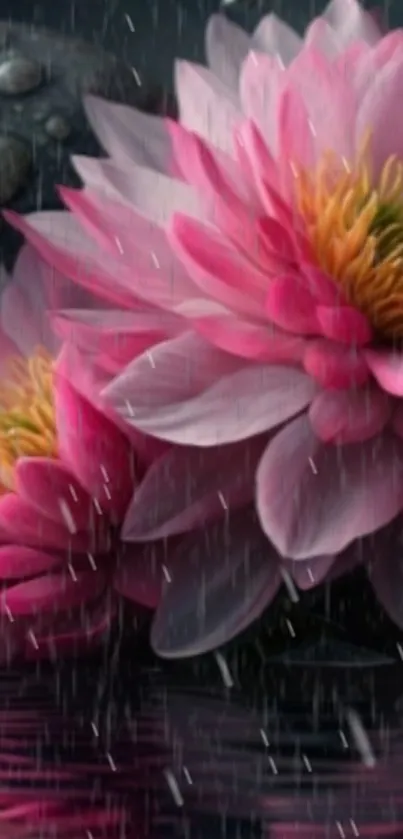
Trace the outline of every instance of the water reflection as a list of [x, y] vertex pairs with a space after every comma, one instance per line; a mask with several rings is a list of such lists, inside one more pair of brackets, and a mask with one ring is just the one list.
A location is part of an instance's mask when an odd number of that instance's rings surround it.
[[224, 836], [230, 839], [286, 839], [403, 836], [403, 664], [355, 668], [268, 666], [259, 695], [220, 683], [201, 684], [200, 675], [165, 667], [140, 665], [125, 656], [110, 682], [104, 661], [95, 661], [85, 667], [66, 663], [56, 672], [47, 666], [39, 673], [36, 669], [2, 674], [0, 694], [0, 835], [52, 839], [104, 839], [185, 839], [213, 839]]

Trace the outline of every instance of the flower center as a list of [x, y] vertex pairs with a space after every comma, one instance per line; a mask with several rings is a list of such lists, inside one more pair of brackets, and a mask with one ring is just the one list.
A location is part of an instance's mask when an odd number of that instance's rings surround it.
[[43, 348], [38, 348], [30, 358], [16, 357], [10, 360], [8, 373], [0, 386], [0, 491], [8, 491], [14, 489], [14, 467], [18, 457], [29, 456], [57, 457], [57, 439], [53, 396], [52, 359]]
[[350, 168], [344, 160], [342, 169], [338, 160], [330, 153], [324, 156], [313, 173], [300, 171], [296, 180], [297, 207], [304, 220], [313, 254], [321, 268], [340, 285], [349, 303], [365, 314], [380, 337], [389, 341], [403, 338], [403, 163], [393, 156], [386, 161], [376, 187], [372, 185], [367, 140], [363, 145], [355, 165]]

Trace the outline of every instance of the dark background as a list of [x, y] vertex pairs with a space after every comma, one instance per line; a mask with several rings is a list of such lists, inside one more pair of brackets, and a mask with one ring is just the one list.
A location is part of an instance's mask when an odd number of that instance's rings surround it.
[[[37, 3], [30, 0], [0, 0], [0, 17], [27, 23], [31, 22], [52, 27], [65, 33], [74, 33], [114, 51], [134, 65], [143, 78], [157, 81], [165, 85], [171, 78], [174, 55], [199, 61], [203, 53], [203, 29], [209, 14], [219, 9], [219, 0], [41, 0]], [[263, 13], [274, 11], [301, 31], [311, 18], [322, 11], [326, 3], [314, 0], [239, 0], [226, 6], [228, 14], [249, 28], [253, 27]], [[367, 5], [380, 5], [390, 26], [397, 26], [403, 22], [403, 0], [388, 0], [378, 3], [374, 0]], [[125, 15], [129, 15], [136, 31], [130, 31]]]

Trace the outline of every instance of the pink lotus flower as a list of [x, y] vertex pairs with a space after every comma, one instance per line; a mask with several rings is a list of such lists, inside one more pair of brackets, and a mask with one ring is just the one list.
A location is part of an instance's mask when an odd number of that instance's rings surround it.
[[[302, 40], [273, 14], [263, 19], [251, 38], [223, 17], [214, 15], [207, 28], [206, 46], [209, 69], [180, 61], [175, 69], [180, 124], [91, 99], [86, 106], [109, 160], [75, 159], [75, 164], [87, 187], [82, 192], [62, 191], [72, 213], [38, 214], [25, 220], [9, 216], [50, 263], [90, 292], [113, 302], [114, 312], [70, 306], [58, 315], [58, 329], [90, 357], [104, 395], [127, 425], [163, 441], [188, 448], [169, 451], [149, 473], [129, 508], [123, 532], [133, 540], [142, 541], [195, 528], [195, 510], [206, 512], [221, 492], [243, 446], [265, 444], [256, 464], [256, 503], [261, 525], [269, 540], [264, 556], [249, 576], [249, 588], [238, 582], [225, 609], [219, 596], [233, 573], [222, 524], [208, 563], [200, 542], [185, 549], [203, 569], [196, 585], [194, 570], [181, 559], [175, 581], [160, 607], [153, 641], [160, 652], [199, 651], [211, 645], [221, 608], [225, 613], [226, 638], [244, 626], [272, 598], [279, 585], [278, 554], [286, 560], [299, 585], [307, 587], [357, 561], [357, 540], [380, 530], [400, 515], [403, 505], [403, 355], [402, 276], [403, 258], [403, 135], [397, 114], [403, 82], [402, 31], [382, 36], [373, 19], [353, 0], [333, 0], [323, 16], [314, 20]], [[388, 611], [396, 616], [396, 563], [377, 554], [373, 580]], [[261, 548], [251, 512], [236, 517], [233, 544], [256, 557]], [[194, 446], [204, 450], [189, 503], [186, 497], [186, 457], [194, 457]], [[159, 498], [169, 497], [168, 514], [150, 523], [150, 498], [158, 485]], [[209, 630], [196, 626], [201, 583], [209, 601]], [[212, 468], [212, 455], [237, 445], [223, 470]], [[183, 491], [173, 498], [173, 475], [182, 477]], [[242, 504], [253, 484], [242, 479]], [[177, 615], [195, 618], [185, 643], [188, 624]], [[111, 331], [121, 337], [111, 346]]]
[[[41, 265], [28, 245], [19, 256], [12, 281], [3, 291], [0, 304], [0, 580], [1, 660], [22, 652], [34, 656], [86, 643], [104, 635], [116, 611], [117, 592], [130, 596], [131, 587], [130, 569], [144, 564], [142, 551], [125, 550], [118, 537], [118, 531], [136, 482], [139, 457], [135, 447], [96, 405], [89, 387], [85, 397], [72, 385], [68, 365], [71, 354], [67, 346], [59, 350], [58, 341], [52, 332], [41, 289]], [[136, 599], [149, 601], [150, 591], [142, 591], [137, 584]]]

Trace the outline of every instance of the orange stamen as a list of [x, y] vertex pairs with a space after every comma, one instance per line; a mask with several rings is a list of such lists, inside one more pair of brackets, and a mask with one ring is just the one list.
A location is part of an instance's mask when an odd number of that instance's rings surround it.
[[403, 163], [392, 155], [386, 162], [376, 185], [371, 172], [368, 135], [362, 145], [354, 165], [350, 166], [330, 153], [324, 155], [314, 172], [300, 171], [295, 182], [296, 206], [303, 219], [314, 257], [322, 269], [340, 285], [349, 303], [362, 311], [368, 318], [379, 335], [390, 340], [403, 338]]
[[0, 493], [14, 489], [14, 468], [19, 457], [28, 456], [36, 456], [57, 457], [57, 440], [53, 393], [52, 359], [43, 348], [38, 348], [32, 356], [26, 360], [21, 357], [17, 357], [10, 360], [8, 377], [0, 385]]

